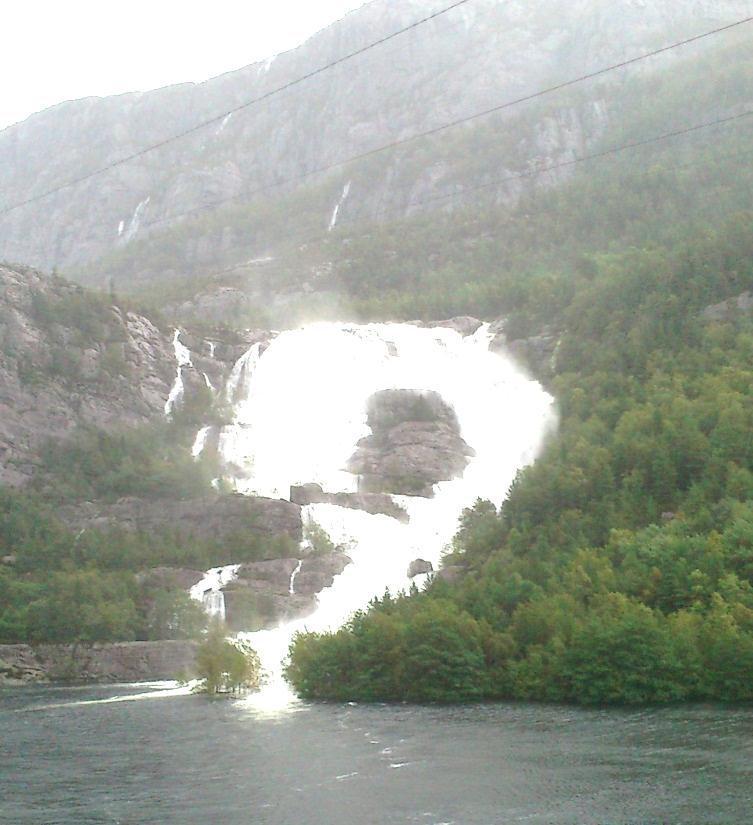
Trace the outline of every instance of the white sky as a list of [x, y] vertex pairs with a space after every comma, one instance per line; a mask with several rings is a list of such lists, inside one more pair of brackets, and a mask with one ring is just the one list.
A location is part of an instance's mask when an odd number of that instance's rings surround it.
[[292, 48], [348, 11], [364, 4], [364, 0], [19, 0], [1, 0], [3, 39], [0, 54], [0, 129], [58, 102], [93, 95], [108, 95], [131, 91], [143, 91], [177, 82], [200, 81]]

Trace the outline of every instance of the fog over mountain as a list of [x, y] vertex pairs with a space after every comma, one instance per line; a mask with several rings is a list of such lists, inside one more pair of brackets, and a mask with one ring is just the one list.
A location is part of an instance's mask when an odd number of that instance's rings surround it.
[[[603, 135], [617, 107], [624, 71], [583, 86], [577, 98], [561, 96], [546, 115], [522, 124], [531, 107], [523, 106], [330, 172], [301, 178], [312, 171], [525, 94], [744, 16], [751, 8], [746, 0], [551, 0], [534, 3], [477, 0], [285, 92], [131, 162], [0, 217], [0, 258], [60, 271], [102, 287], [113, 273], [122, 289], [175, 276], [176, 261], [160, 260], [161, 238], [187, 220], [179, 215], [199, 209], [186, 238], [185, 255], [193, 271], [207, 274], [221, 266], [274, 255], [281, 236], [325, 234], [329, 226], [398, 218], [418, 210], [443, 207], [445, 202], [423, 203], [434, 195], [537, 163], [551, 163], [583, 152]], [[146, 93], [62, 103], [0, 133], [0, 206], [11, 205], [99, 168], [265, 93], [443, 7], [435, 0], [413, 0], [397, 3], [374, 3], [348, 15], [293, 51], [200, 84], [183, 84]], [[495, 132], [470, 163], [464, 139], [484, 128]], [[215, 202], [229, 200], [233, 218], [212, 226]], [[298, 197], [295, 217], [283, 221], [269, 211]], [[499, 188], [498, 200], [514, 200], [526, 182]], [[657, 67], [659, 58], [630, 71], [632, 77]], [[121, 256], [128, 255], [127, 272], [117, 268]], [[254, 211], [239, 217], [236, 211], [250, 205]]]

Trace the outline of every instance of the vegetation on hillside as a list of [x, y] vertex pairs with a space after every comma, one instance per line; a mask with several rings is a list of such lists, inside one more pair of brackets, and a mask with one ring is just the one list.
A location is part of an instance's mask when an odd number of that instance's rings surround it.
[[457, 586], [438, 581], [423, 593], [377, 601], [337, 633], [296, 637], [288, 676], [303, 697], [348, 700], [464, 701], [507, 698], [594, 703], [639, 703], [697, 699], [753, 701], [753, 320], [745, 312], [714, 323], [701, 318], [703, 306], [753, 288], [753, 215], [747, 213], [669, 250], [630, 250], [598, 258], [590, 282], [581, 284], [558, 308], [564, 330], [554, 386], [562, 413], [561, 431], [534, 466], [520, 473], [500, 514], [485, 501], [465, 513], [449, 562], [467, 571]]

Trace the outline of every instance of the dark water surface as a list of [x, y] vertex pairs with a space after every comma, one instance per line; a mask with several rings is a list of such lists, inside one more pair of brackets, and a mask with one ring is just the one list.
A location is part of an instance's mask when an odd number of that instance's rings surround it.
[[0, 822], [18, 825], [129, 823], [316, 825], [381, 825], [388, 823], [487, 825], [506, 823], [753, 823], [753, 709], [694, 707], [624, 711], [591, 711], [523, 705], [505, 705], [447, 709], [432, 708], [300, 705], [295, 712], [275, 718], [262, 718], [240, 703], [185, 696], [103, 704], [77, 703], [145, 692], [143, 687], [0, 690]]

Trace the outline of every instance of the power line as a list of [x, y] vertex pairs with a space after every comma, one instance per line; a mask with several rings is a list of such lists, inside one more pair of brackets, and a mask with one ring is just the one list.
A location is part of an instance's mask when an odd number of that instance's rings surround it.
[[[619, 154], [619, 153], [695, 133], [717, 126], [728, 125], [753, 115], [753, 109], [735, 115], [704, 122], [687, 128], [672, 131], [643, 140], [624, 144], [598, 152], [504, 178], [443, 195], [407, 203], [408, 207], [442, 199], [449, 199], [462, 196], [471, 192], [495, 187], [507, 182], [525, 178], [536, 177], [561, 168], [565, 168]], [[310, 243], [332, 239], [331, 233], [324, 234], [320, 232], [315, 235], [308, 235], [295, 240], [296, 244]], [[248, 261], [217, 270], [212, 273], [213, 277], [242, 269], [251, 265], [253, 261]], [[699, 167], [703, 164], [695, 162], [667, 167], [666, 171], [674, 171], [691, 167]], [[721, 157], [735, 157], [750, 154], [750, 151]]]
[[436, 135], [445, 131], [481, 118], [551, 94], [685, 46], [728, 31], [753, 21], [753, 15], [726, 25], [580, 76], [515, 99], [401, 139], [396, 140], [356, 155], [314, 169], [310, 171], [209, 203], [147, 222], [144, 227], [157, 225], [216, 208], [243, 198], [247, 198], [321, 174], [376, 155], [391, 149], [399, 148], [420, 139]]
[[0, 215], [4, 215], [84, 182], [113, 169], [137, 159], [208, 127], [219, 123], [227, 117], [239, 113], [284, 91], [288, 90], [386, 43], [408, 32], [416, 29], [472, 1], [470, 0], [455, 0], [457, 1], [395, 32], [370, 43], [331, 62], [250, 100], [203, 121], [183, 131], [150, 145], [72, 180], [20, 202], [0, 209]]
[[409, 207], [461, 196], [470, 192], [500, 186], [506, 183], [539, 175], [620, 153], [627, 150], [638, 148], [670, 139], [682, 136], [716, 126], [731, 123], [753, 115], [753, 110], [748, 110], [739, 114], [710, 121], [690, 127], [666, 133], [650, 138], [625, 144], [588, 155], [581, 156], [535, 169], [498, 179], [482, 184], [464, 188], [455, 192], [432, 196], [422, 200], [409, 202], [405, 205]]

